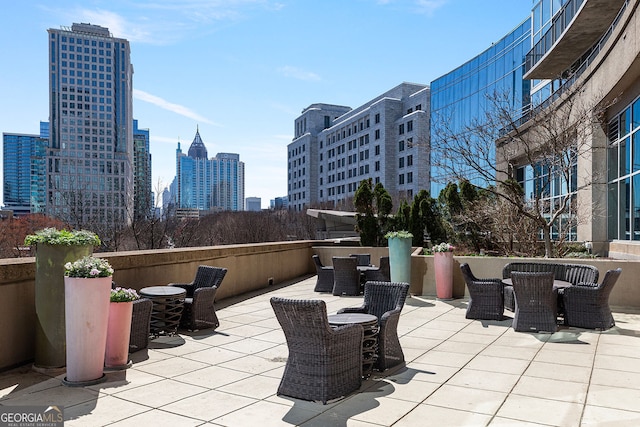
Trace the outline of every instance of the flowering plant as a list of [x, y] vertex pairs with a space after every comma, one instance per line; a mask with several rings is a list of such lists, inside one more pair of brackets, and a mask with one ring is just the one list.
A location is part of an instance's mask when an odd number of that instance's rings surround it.
[[433, 246], [431, 250], [433, 251], [431, 252], [453, 252], [455, 248], [454, 246], [449, 243], [445, 242], [441, 243]]
[[110, 302], [130, 302], [136, 300], [140, 298], [138, 294], [135, 290], [130, 288], [125, 288], [117, 287], [111, 290], [110, 298]]
[[25, 245], [29, 246], [35, 244], [40, 243], [52, 245], [87, 245], [98, 246], [101, 242], [98, 236], [94, 233], [90, 231], [84, 230], [77, 231], [61, 230], [52, 227], [40, 230], [31, 235], [27, 235], [25, 239]]
[[64, 265], [65, 270], [64, 274], [66, 277], [87, 278], [108, 277], [112, 276], [114, 271], [110, 264], [104, 259], [91, 256], [86, 256], [74, 262], [69, 262]]

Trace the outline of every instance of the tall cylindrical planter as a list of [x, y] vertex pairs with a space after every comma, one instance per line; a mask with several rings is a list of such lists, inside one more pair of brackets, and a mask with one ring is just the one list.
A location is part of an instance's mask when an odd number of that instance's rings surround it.
[[392, 237], [388, 239], [390, 271], [390, 277], [392, 282], [401, 282], [410, 283], [411, 277], [411, 248], [412, 238], [397, 237]]
[[35, 336], [35, 351], [34, 368], [42, 370], [60, 368], [64, 367], [66, 355], [65, 344], [65, 302], [64, 269], [65, 263], [74, 261], [84, 256], [91, 255], [93, 251], [93, 245], [53, 245], [38, 243], [36, 247], [35, 300], [36, 319]]
[[67, 373], [64, 383], [71, 386], [83, 386], [98, 383], [104, 381], [104, 363], [110, 300], [111, 277], [85, 278], [77, 278], [65, 277], [65, 314]]
[[436, 285], [436, 295], [438, 299], [448, 300], [453, 298], [453, 252], [434, 252], [434, 265]]
[[104, 366], [111, 369], [125, 369], [129, 367], [128, 362], [129, 344], [132, 318], [133, 302], [111, 302], [109, 305], [109, 312], [106, 347]]

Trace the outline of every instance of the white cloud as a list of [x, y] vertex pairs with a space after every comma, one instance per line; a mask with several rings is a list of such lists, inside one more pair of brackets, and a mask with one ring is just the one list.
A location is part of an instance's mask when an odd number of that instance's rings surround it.
[[167, 101], [162, 98], [134, 88], [133, 93], [134, 98], [157, 106], [161, 108], [200, 122], [217, 126], [221, 126], [215, 123], [184, 106]]
[[320, 81], [321, 77], [318, 74], [295, 67], [291, 66], [282, 66], [277, 71], [286, 77], [291, 77], [299, 80], [308, 81]]
[[416, 0], [415, 4], [418, 12], [428, 15], [432, 15], [436, 10], [444, 6], [450, 0]]

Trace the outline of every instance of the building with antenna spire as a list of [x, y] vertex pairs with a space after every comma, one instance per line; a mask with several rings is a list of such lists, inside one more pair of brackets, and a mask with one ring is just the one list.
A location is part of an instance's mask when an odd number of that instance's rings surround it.
[[240, 159], [239, 154], [231, 153], [219, 153], [214, 157], [208, 159], [208, 152], [197, 127], [195, 136], [186, 154], [182, 152], [180, 141], [176, 150], [176, 176], [172, 185], [173, 195], [177, 210], [219, 211], [226, 210], [239, 211], [244, 209], [244, 164]]

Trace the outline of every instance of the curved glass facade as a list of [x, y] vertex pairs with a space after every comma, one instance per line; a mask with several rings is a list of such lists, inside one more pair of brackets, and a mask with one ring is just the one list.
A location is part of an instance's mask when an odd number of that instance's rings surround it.
[[[450, 128], [462, 132], [465, 127], [484, 115], [490, 106], [490, 98], [494, 93], [508, 95], [511, 101], [510, 107], [518, 117], [526, 113], [530, 107], [530, 82], [523, 79], [525, 57], [531, 46], [531, 19], [527, 18], [507, 35], [488, 49], [459, 67], [435, 80], [431, 84], [431, 134], [432, 146], [437, 146], [438, 124], [445, 120]], [[432, 175], [431, 194], [437, 196], [448, 180], [446, 174], [432, 164]], [[432, 152], [432, 156], [438, 156], [438, 152]]]

